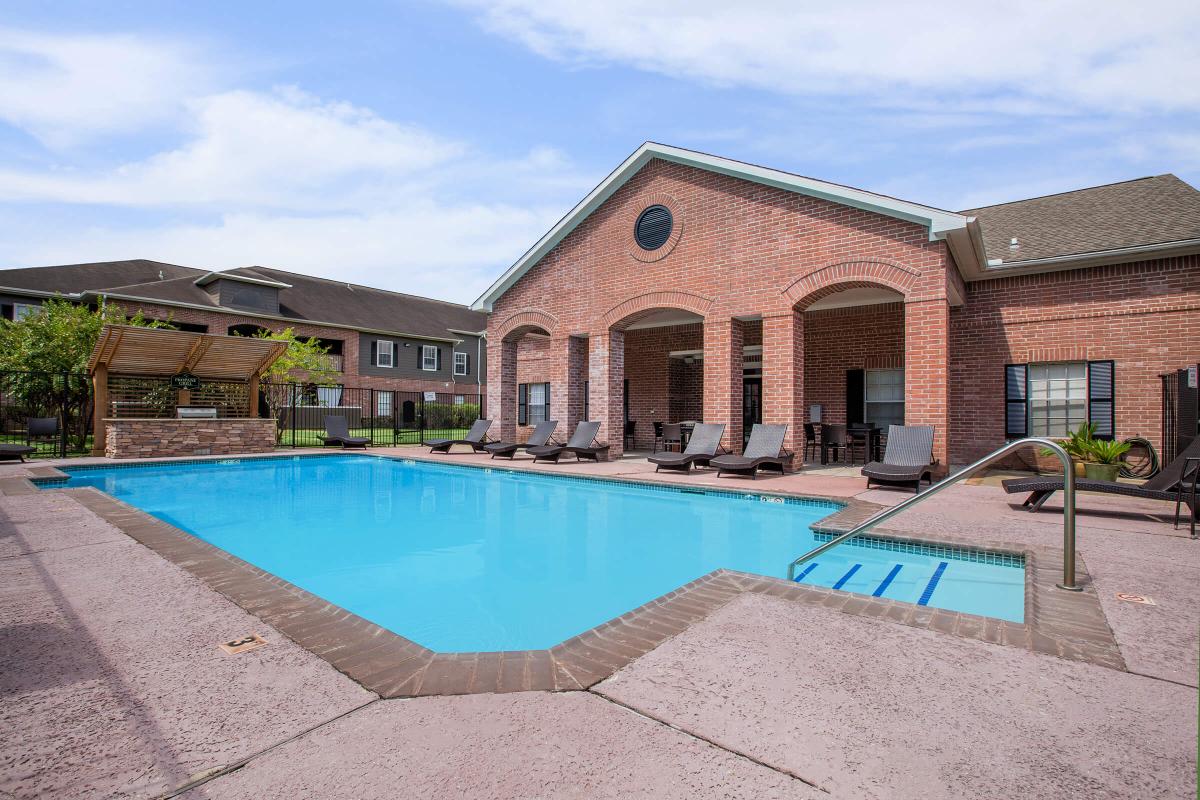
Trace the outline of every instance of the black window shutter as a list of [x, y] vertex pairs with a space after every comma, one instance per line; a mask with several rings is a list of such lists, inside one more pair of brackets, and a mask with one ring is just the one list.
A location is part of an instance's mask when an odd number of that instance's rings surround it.
[[528, 388], [527, 384], [519, 384], [518, 389], [518, 424], [523, 425], [527, 425], [528, 416], [527, 412], [528, 396]]
[[424, 346], [419, 345], [415, 348], [416, 352], [418, 361], [417, 366], [418, 369], [424, 369]]
[[865, 387], [865, 371], [861, 369], [846, 371], [846, 424], [864, 423]]
[[371, 340], [370, 355], [370, 362], [371, 366], [378, 366], [378, 361], [377, 353], [378, 349], [378, 342], [375, 340]]
[[585, 380], [583, 390], [584, 394], [583, 401], [583, 414], [582, 418], [584, 421], [588, 421], [590, 416], [590, 380]]
[[469, 353], [464, 354], [465, 368], [465, 374], [469, 375], [471, 367], [470, 366], [470, 357]]
[[545, 400], [544, 405], [544, 413], [543, 420], [550, 420], [550, 383], [543, 383], [544, 391], [544, 396]]
[[442, 367], [441, 351], [440, 347], [435, 347], [435, 368], [440, 371]]
[[1095, 439], [1112, 439], [1115, 435], [1114, 389], [1115, 383], [1115, 365], [1112, 360], [1104, 361], [1089, 361], [1087, 365], [1088, 373], [1088, 421], [1095, 425]]
[[1005, 366], [1005, 437], [1009, 439], [1025, 438], [1028, 434], [1027, 411], [1027, 364], [1010, 364]]

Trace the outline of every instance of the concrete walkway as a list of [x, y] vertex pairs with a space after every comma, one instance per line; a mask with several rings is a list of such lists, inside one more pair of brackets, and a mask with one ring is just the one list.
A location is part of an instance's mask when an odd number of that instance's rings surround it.
[[[1161, 521], [1171, 506], [1083, 494], [1078, 544], [1131, 673], [1122, 672], [758, 595], [739, 597], [587, 693], [490, 695], [382, 701], [179, 569], [109, 526], [66, 494], [44, 493], [0, 497], [0, 796], [25, 797], [277, 797], [881, 797], [1195, 797], [1197, 655], [1200, 608], [1193, 591], [1200, 573], [1200, 545]], [[1061, 547], [1061, 516], [1023, 513], [995, 486], [961, 486], [890, 524], [901, 529]], [[692, 476], [694, 483], [897, 502], [903, 493], [865, 489], [861, 479], [842, 475], [799, 475], [757, 480]], [[643, 460], [609, 464], [544, 466], [537, 469], [660, 480]], [[240, 655], [225, 655], [216, 643], [253, 632], [266, 636], [268, 646]], [[1118, 601], [1116, 592], [1148, 593], [1156, 606]], [[0, 481], [27, 473], [17, 465], [3, 465]], [[439, 459], [482, 463], [487, 458], [467, 455]]]

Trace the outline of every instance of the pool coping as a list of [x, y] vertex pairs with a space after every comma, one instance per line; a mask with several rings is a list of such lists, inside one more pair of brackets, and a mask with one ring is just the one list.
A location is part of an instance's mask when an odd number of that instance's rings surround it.
[[[1026, 571], [1025, 623], [1017, 623], [723, 569], [710, 573], [546, 650], [437, 653], [348, 611], [92, 487], [59, 489], [135, 540], [167, 559], [379, 696], [387, 698], [540, 690], [563, 691], [587, 689], [696, 623], [744, 592], [751, 592], [1000, 645], [1012, 646], [1123, 671], [1127, 670], [1084, 563], [1077, 557], [1077, 577], [1083, 592], [1065, 592], [1054, 587], [1062, 569], [1062, 553], [1043, 547], [1018, 548], [1007, 542], [979, 542], [940, 533], [936, 539], [880, 528], [873, 535], [909, 543], [1024, 556]], [[834, 503], [842, 508], [812, 526], [829, 534], [847, 530], [883, 507], [866, 501], [759, 489], [744, 494], [806, 498]], [[30, 494], [40, 491], [31, 481], [66, 477], [56, 467], [31, 467], [29, 477], [0, 478], [0, 495]], [[136, 460], [135, 464], [221, 461], [232, 455], [205, 458]], [[620, 483], [705, 489], [681, 483], [648, 482], [622, 476]], [[424, 461], [411, 455], [363, 454], [369, 457]], [[458, 468], [505, 469], [461, 462]], [[299, 457], [320, 457], [336, 453], [311, 453]], [[612, 480], [604, 476], [590, 476], [592, 480]]]

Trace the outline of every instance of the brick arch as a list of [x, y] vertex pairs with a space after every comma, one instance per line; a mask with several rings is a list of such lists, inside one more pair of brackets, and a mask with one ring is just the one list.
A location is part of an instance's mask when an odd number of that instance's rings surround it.
[[909, 268], [881, 261], [846, 261], [825, 266], [796, 280], [782, 292], [792, 307], [802, 310], [823, 297], [851, 288], [889, 288], [907, 298], [912, 291], [919, 273]]
[[683, 291], [647, 292], [628, 299], [609, 310], [602, 318], [600, 328], [607, 329], [623, 330], [655, 311], [668, 308], [688, 311], [702, 317], [706, 316], [713, 303], [713, 299], [700, 295]]
[[515, 341], [527, 333], [534, 331], [541, 331], [549, 335], [553, 335], [558, 324], [557, 318], [546, 312], [535, 309], [523, 309], [512, 314], [497, 326], [497, 338], [499, 342]]

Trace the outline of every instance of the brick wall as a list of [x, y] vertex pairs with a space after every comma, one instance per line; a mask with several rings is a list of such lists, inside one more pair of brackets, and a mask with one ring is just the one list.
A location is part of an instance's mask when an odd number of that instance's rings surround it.
[[113, 419], [104, 421], [107, 431], [105, 457], [117, 459], [190, 456], [201, 455], [225, 455], [274, 452], [276, 444], [276, 424], [272, 419], [241, 419], [227, 418], [200, 420], [149, 419]]
[[1200, 361], [1200, 255], [1062, 272], [1006, 278], [967, 284], [967, 305], [951, 312], [950, 365], [950, 420], [954, 462], [965, 462], [979, 457], [1004, 442], [1003, 368], [1006, 363], [1113, 359], [1115, 363], [1116, 437], [1144, 436], [1161, 449], [1161, 386], [1158, 376]]

